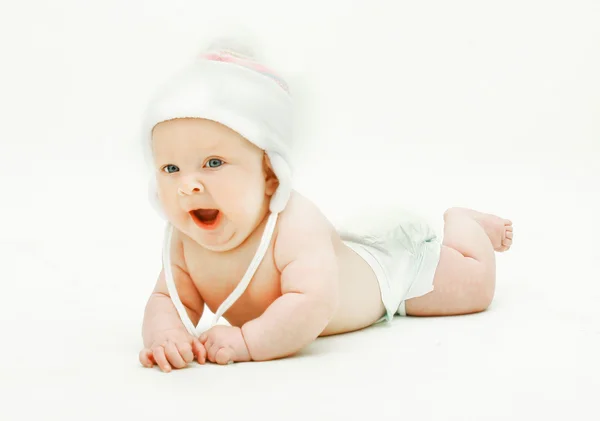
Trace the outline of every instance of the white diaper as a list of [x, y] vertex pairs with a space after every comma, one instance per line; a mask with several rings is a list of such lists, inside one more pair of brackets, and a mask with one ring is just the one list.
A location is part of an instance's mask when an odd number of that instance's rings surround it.
[[370, 215], [369, 220], [374, 222], [365, 227], [365, 218], [358, 219], [351, 229], [337, 229], [345, 244], [362, 257], [372, 268], [380, 285], [382, 300], [387, 313], [380, 321], [392, 319], [397, 314], [406, 317], [405, 300], [427, 294], [434, 289], [433, 280], [439, 262], [441, 249], [441, 239], [430, 225], [415, 215], [404, 211], [396, 212], [392, 211], [378, 216]]

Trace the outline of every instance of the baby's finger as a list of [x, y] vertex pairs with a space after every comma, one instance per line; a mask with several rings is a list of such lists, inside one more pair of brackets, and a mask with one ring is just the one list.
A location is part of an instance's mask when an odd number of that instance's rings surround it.
[[170, 363], [173, 367], [178, 368], [182, 368], [186, 366], [186, 364], [179, 352], [174, 342], [168, 341], [165, 347], [165, 352]]
[[210, 361], [212, 361], [210, 351], [213, 346], [213, 342], [212, 341], [208, 341], [202, 345], [204, 346], [206, 353], [206, 359]]
[[153, 367], [154, 363], [152, 356], [152, 352], [150, 349], [144, 348], [141, 352], [140, 350], [139, 358], [140, 362], [144, 367], [151, 368]]
[[216, 354], [217, 352], [220, 348], [220, 346], [214, 343], [209, 343], [208, 341], [205, 345], [205, 346], [207, 353], [207, 359], [212, 362], [216, 362]]
[[215, 361], [217, 364], [224, 365], [228, 364], [232, 362], [234, 357], [234, 353], [232, 349], [228, 347], [224, 347], [217, 350], [215, 357]]
[[163, 372], [169, 372], [171, 371], [171, 367], [168, 362], [166, 357], [164, 348], [162, 346], [158, 346], [154, 348], [153, 349], [153, 358], [156, 363]]
[[183, 359], [186, 364], [192, 362], [194, 358], [192, 347], [190, 343], [184, 342], [185, 343], [181, 343], [177, 344], [177, 346], [179, 353]]
[[192, 341], [192, 346], [198, 363], [201, 364], [205, 364], [206, 360], [206, 355], [207, 353], [205, 348], [204, 345], [202, 345], [198, 339], [194, 339], [193, 343]]

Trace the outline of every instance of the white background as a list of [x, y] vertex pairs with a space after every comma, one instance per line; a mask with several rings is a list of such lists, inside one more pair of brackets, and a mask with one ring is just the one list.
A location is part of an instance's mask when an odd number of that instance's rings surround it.
[[[152, 419], [180, 417], [288, 419], [362, 418], [459, 420], [557, 418], [598, 419], [600, 319], [598, 223], [600, 183], [600, 5], [595, 1], [302, 1], [37, 1], [2, 1], [0, 8], [0, 256], [2, 279], [0, 295], [0, 419]], [[395, 319], [391, 325], [317, 341], [295, 359], [219, 367], [198, 365], [166, 375], [138, 365], [143, 309], [159, 270], [163, 224], [146, 201], [146, 178], [138, 135], [141, 114], [151, 91], [227, 24], [236, 28], [241, 22], [254, 32], [270, 62], [288, 77], [299, 101], [296, 188], [315, 200], [331, 218], [394, 203], [418, 210], [440, 228], [445, 207], [467, 206], [513, 219], [516, 242], [511, 252], [498, 256], [498, 288], [493, 306], [481, 315], [443, 319]]]

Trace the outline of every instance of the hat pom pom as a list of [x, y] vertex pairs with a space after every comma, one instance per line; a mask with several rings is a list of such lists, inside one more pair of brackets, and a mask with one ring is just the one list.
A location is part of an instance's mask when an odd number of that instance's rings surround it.
[[227, 35], [223, 35], [213, 38], [209, 44], [206, 52], [227, 52], [243, 58], [256, 61], [260, 61], [261, 57], [257, 50], [259, 44], [255, 35], [249, 30], [242, 27], [235, 27], [237, 28], [227, 31]]

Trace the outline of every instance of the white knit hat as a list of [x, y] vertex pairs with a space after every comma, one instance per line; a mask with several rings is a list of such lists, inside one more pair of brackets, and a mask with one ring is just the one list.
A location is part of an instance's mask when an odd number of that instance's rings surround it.
[[[284, 209], [289, 199], [292, 188], [291, 152], [293, 111], [292, 100], [287, 84], [270, 69], [259, 62], [250, 48], [238, 40], [220, 39], [163, 84], [151, 99], [143, 117], [143, 147], [147, 161], [151, 166], [153, 161], [151, 142], [153, 129], [158, 123], [177, 118], [202, 118], [218, 122], [230, 128], [266, 152], [278, 181], [279, 185], [270, 202], [270, 211], [277, 214]], [[157, 194], [155, 177], [150, 178], [150, 200], [154, 207], [164, 217]]]

